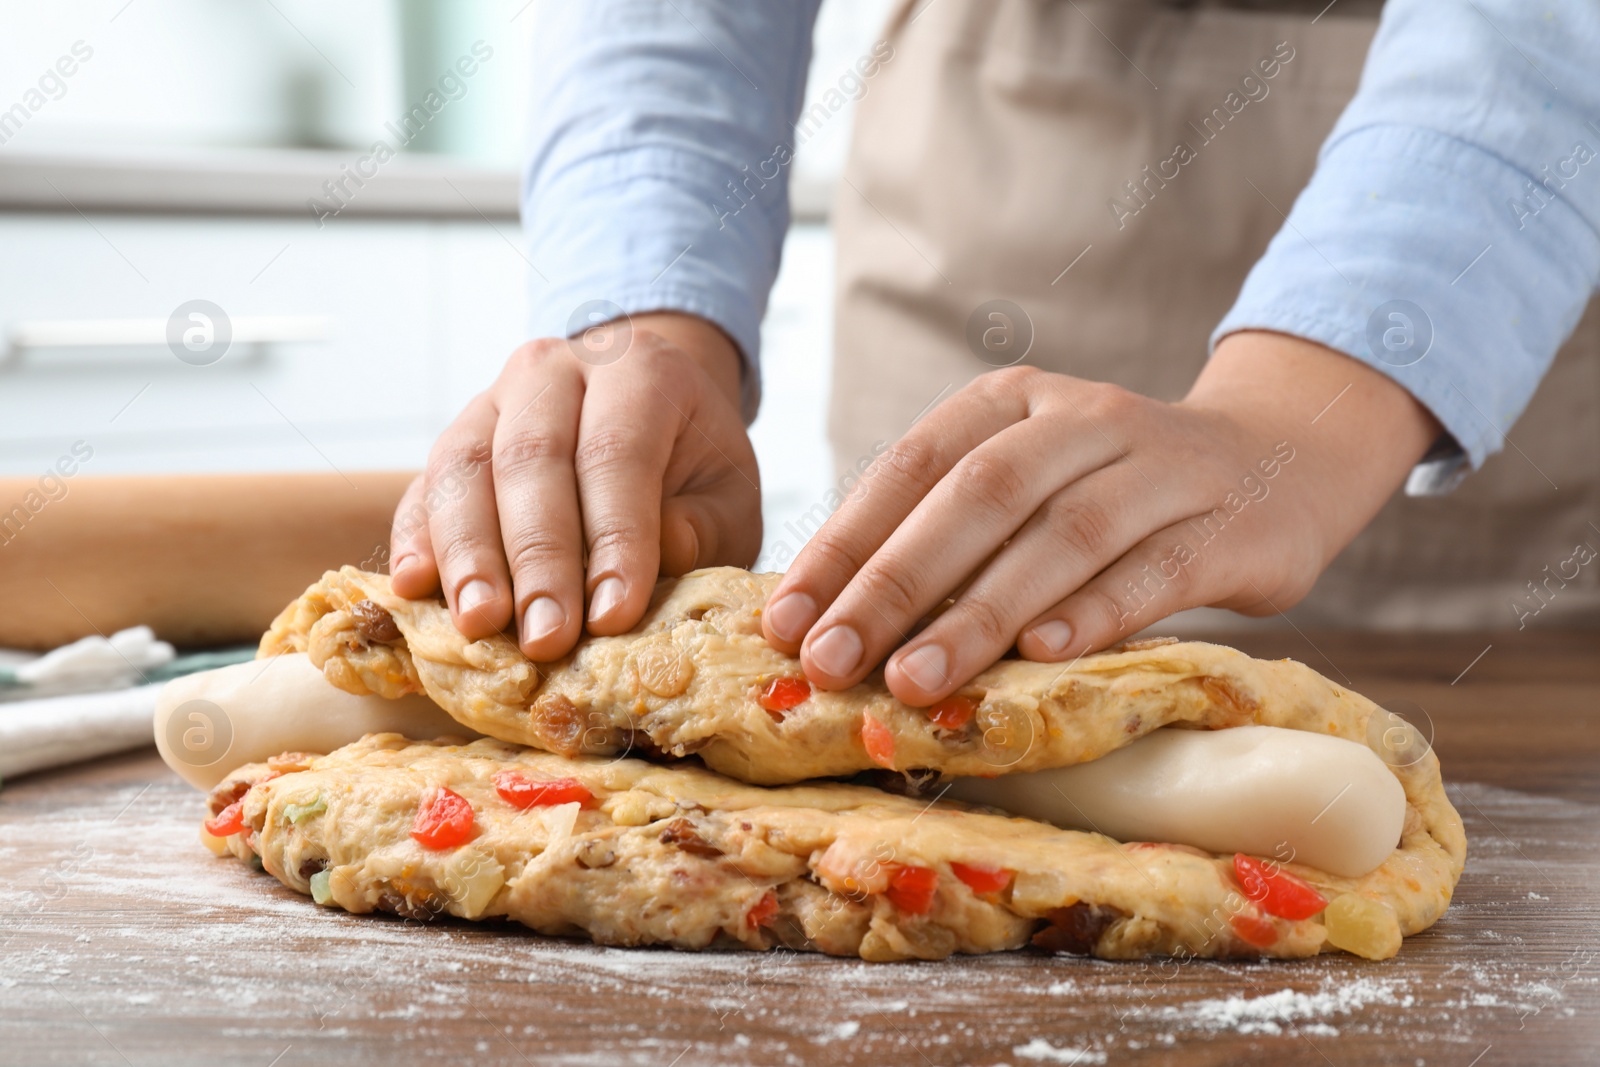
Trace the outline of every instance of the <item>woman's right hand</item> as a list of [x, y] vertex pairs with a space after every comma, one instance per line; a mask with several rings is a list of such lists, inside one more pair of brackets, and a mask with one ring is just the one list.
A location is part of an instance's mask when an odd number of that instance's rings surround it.
[[469, 638], [482, 638], [513, 624], [521, 650], [536, 662], [556, 659], [573, 648], [584, 627], [597, 636], [623, 633], [640, 621], [659, 574], [677, 575], [705, 565], [751, 565], [761, 545], [759, 473], [739, 411], [740, 355], [725, 334], [703, 319], [661, 311], [598, 327], [582, 338], [534, 340], [515, 351], [493, 385], [473, 400], [436, 441], [424, 471], [401, 498], [391, 536], [391, 574], [395, 592], [414, 599], [442, 590], [457, 628]]

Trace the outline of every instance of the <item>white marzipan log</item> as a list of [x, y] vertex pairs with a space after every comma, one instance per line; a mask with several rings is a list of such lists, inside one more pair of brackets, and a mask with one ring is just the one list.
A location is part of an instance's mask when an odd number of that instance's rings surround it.
[[160, 691], [154, 717], [154, 734], [161, 756], [176, 773], [198, 788], [209, 789], [238, 766], [290, 751], [327, 753], [375, 732], [397, 732], [418, 740], [449, 736], [476, 739], [481, 736], [457, 722], [428, 698], [412, 694], [395, 701], [374, 695], [356, 696], [332, 686], [302, 652], [248, 662], [177, 678]]
[[[1213, 853], [1239, 852], [1299, 862], [1347, 877], [1358, 877], [1379, 865], [1395, 848], [1406, 812], [1403, 788], [1381, 759], [1365, 746], [1342, 739], [1276, 727], [1246, 726], [1214, 731], [1162, 729], [1098, 760], [1067, 768], [955, 782], [947, 795], [1069, 828], [1097, 831], [1122, 841], [1151, 841], [1191, 845]], [[413, 738], [478, 737], [425, 697], [416, 694], [397, 700], [349, 694], [329, 684], [303, 654], [290, 654], [175, 679], [159, 693], [154, 720], [156, 743], [168, 766], [193, 785], [208, 790], [234, 768], [287, 751], [329, 752], [373, 732], [396, 732]]]
[[1245, 726], [1214, 731], [1162, 729], [1100, 759], [1066, 768], [955, 782], [947, 795], [1073, 829], [1094, 830], [1121, 841], [1147, 841], [1185, 844], [1216, 853], [1239, 852], [1306, 864], [1340, 876], [1355, 878], [1373, 870], [1394, 852], [1404, 823], [1406, 803], [1403, 787], [1377, 754], [1360, 743], [1304, 731], [1265, 726]]

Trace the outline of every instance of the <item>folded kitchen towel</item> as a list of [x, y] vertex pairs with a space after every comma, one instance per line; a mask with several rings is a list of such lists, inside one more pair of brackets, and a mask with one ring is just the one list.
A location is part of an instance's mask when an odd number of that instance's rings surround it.
[[151, 632], [144, 626], [118, 632], [110, 638], [93, 637], [64, 646], [42, 656], [0, 649], [0, 702], [34, 699], [71, 693], [109, 690], [166, 681], [186, 674], [215, 669], [255, 658], [256, 645], [235, 646], [176, 655], [168, 643], [144, 639]]
[[153, 744], [152, 723], [159, 683], [114, 691], [72, 695], [0, 704], [0, 780], [30, 771], [53, 767]]
[[23, 699], [60, 693], [121, 688], [150, 681], [146, 673], [169, 664], [176, 658], [173, 646], [158, 639], [148, 626], [136, 626], [116, 632], [109, 637], [91, 636], [57, 648], [41, 656], [24, 659], [8, 655], [11, 662], [0, 666], [0, 699]]
[[253, 658], [254, 645], [177, 655], [171, 645], [156, 638], [151, 628], [138, 625], [105, 637], [88, 637], [40, 655], [0, 649], [0, 779], [153, 744], [151, 725], [157, 693], [165, 681], [191, 672], [208, 670]]

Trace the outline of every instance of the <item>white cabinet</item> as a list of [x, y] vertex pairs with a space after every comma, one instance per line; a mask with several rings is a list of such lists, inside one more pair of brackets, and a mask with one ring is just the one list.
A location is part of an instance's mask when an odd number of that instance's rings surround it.
[[[489, 381], [523, 336], [525, 266], [514, 246], [520, 239], [513, 222], [338, 218], [319, 228], [308, 218], [218, 218], [123, 214], [0, 214], [0, 220], [0, 461], [0, 474], [35, 474], [80, 438], [95, 450], [84, 470], [96, 474], [160, 470], [391, 468], [420, 465], [433, 436], [470, 396]], [[230, 319], [278, 341], [234, 342], [215, 363], [186, 363], [163, 343], [137, 343], [182, 305], [197, 299], [212, 302]], [[74, 330], [105, 338], [73, 347], [9, 343], [70, 335]]]
[[[339, 217], [322, 228], [295, 217], [185, 216], [100, 212], [88, 214], [0, 212], [0, 339], [98, 332], [112, 338], [163, 325], [180, 305], [200, 298], [218, 305], [231, 321], [286, 335], [311, 319], [322, 339], [231, 345], [218, 361], [198, 366], [181, 360], [165, 343], [25, 347], [0, 351], [0, 475], [36, 477], [83, 440], [93, 452], [80, 469], [90, 475], [167, 472], [419, 469], [435, 436], [472, 396], [487, 386], [524, 335], [527, 267], [515, 221]], [[805, 535], [792, 524], [822, 501], [831, 482], [824, 424], [829, 372], [832, 243], [825, 226], [799, 225], [791, 232], [764, 326], [765, 402], [751, 433], [761, 464], [769, 566], [797, 550]]]

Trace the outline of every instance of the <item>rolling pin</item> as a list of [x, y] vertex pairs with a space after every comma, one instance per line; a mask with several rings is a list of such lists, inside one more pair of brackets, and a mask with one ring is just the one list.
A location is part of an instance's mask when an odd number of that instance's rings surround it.
[[0, 647], [47, 649], [93, 634], [106, 634], [141, 623], [177, 646], [200, 646], [255, 642], [276, 614], [326, 570], [351, 563], [375, 570], [386, 569], [390, 529], [399, 498], [414, 474], [398, 472], [356, 472], [347, 474], [246, 474], [104, 477], [79, 476], [52, 482], [47, 496], [36, 478], [0, 478]]

